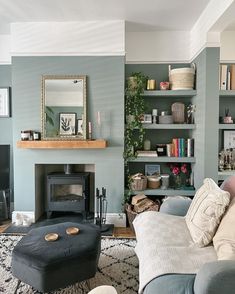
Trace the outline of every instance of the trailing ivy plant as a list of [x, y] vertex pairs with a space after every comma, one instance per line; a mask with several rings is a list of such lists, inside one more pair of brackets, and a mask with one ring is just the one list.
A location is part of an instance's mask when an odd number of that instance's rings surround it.
[[145, 134], [142, 122], [141, 122], [143, 117], [145, 108], [144, 99], [142, 95], [146, 87], [148, 77], [140, 72], [136, 72], [131, 74], [131, 76], [127, 80], [125, 91], [125, 107], [126, 125], [125, 130], [124, 151], [123, 158], [124, 156], [125, 170], [125, 177], [127, 182], [127, 186], [128, 190], [124, 193], [124, 203], [128, 203], [130, 201], [131, 191], [131, 177], [129, 172], [129, 168], [128, 164], [129, 160], [133, 159], [137, 157], [136, 150], [139, 150], [143, 148], [144, 134]]

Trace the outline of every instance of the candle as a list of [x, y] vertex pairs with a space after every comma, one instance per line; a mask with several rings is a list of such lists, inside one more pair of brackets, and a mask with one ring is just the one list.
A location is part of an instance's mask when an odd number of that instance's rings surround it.
[[93, 138], [92, 137], [92, 126], [90, 121], [88, 124], [88, 131], [89, 139]]
[[101, 121], [100, 112], [99, 110], [97, 113], [97, 122], [99, 126], [101, 125]]

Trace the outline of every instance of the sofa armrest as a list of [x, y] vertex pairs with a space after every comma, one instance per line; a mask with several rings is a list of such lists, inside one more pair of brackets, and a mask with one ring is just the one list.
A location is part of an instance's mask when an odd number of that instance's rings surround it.
[[234, 292], [235, 286], [235, 260], [223, 260], [207, 263], [202, 267], [196, 276], [194, 284], [194, 294], [206, 294], [210, 293], [217, 294], [230, 294]]
[[168, 214], [181, 216], [185, 216], [190, 205], [192, 201], [190, 198], [186, 198], [174, 197], [173, 198], [169, 198], [163, 202], [160, 208], [160, 212]]

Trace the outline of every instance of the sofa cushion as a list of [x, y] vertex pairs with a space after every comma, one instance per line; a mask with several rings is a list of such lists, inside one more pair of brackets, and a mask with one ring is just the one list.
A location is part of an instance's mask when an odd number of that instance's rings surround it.
[[221, 190], [213, 180], [209, 178], [206, 178], [201, 186], [196, 193], [192, 202], [186, 215], [186, 223], [190, 232], [192, 238], [195, 243], [200, 247], [206, 246], [211, 242], [214, 235], [227, 206], [229, 205], [230, 197], [229, 192]]
[[222, 219], [217, 231], [213, 239], [214, 246], [219, 260], [227, 260], [231, 259], [235, 260], [235, 232], [234, 228], [235, 224], [235, 198], [233, 198], [226, 213]]

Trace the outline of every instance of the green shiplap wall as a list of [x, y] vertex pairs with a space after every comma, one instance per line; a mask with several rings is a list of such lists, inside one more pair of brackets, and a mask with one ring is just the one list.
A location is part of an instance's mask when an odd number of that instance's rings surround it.
[[[123, 152], [124, 118], [124, 57], [12, 57], [12, 84], [14, 89], [13, 96], [13, 117], [14, 115], [13, 127], [14, 161], [15, 197], [15, 210], [33, 211], [37, 200], [35, 197], [35, 164], [95, 164], [95, 187], [99, 188], [104, 187], [107, 189], [108, 212], [120, 212], [123, 195], [124, 179], [123, 160], [122, 156]], [[92, 122], [93, 128], [93, 138], [96, 138], [95, 121], [95, 112], [101, 111], [102, 137], [108, 141], [108, 148], [100, 150], [99, 149], [83, 150], [42, 150], [16, 149], [16, 141], [20, 139], [20, 131], [28, 129], [37, 130], [41, 130], [41, 74], [54, 75], [71, 75], [76, 74], [83, 75], [87, 75], [87, 98], [88, 120]]]
[[[10, 144], [10, 161], [11, 159], [10, 166], [11, 164], [10, 171], [10, 184], [12, 192], [11, 195], [12, 195], [11, 200], [13, 200], [13, 152], [12, 143], [13, 139], [12, 134], [12, 123], [13, 117], [8, 117], [10, 118], [0, 118], [0, 144], [6, 145]], [[0, 87], [11, 87], [12, 83], [11, 74], [11, 65], [0, 65]]]
[[218, 177], [218, 139], [219, 131], [218, 133], [219, 110], [219, 60], [220, 52], [219, 48], [205, 48], [194, 61], [196, 63], [197, 71], [197, 79], [196, 83], [197, 91], [197, 96], [195, 97], [196, 109], [195, 119], [196, 121], [196, 129], [194, 132], [195, 142], [195, 151], [196, 161], [194, 173], [196, 188], [200, 187], [204, 178], [208, 177], [213, 178], [217, 183]]

